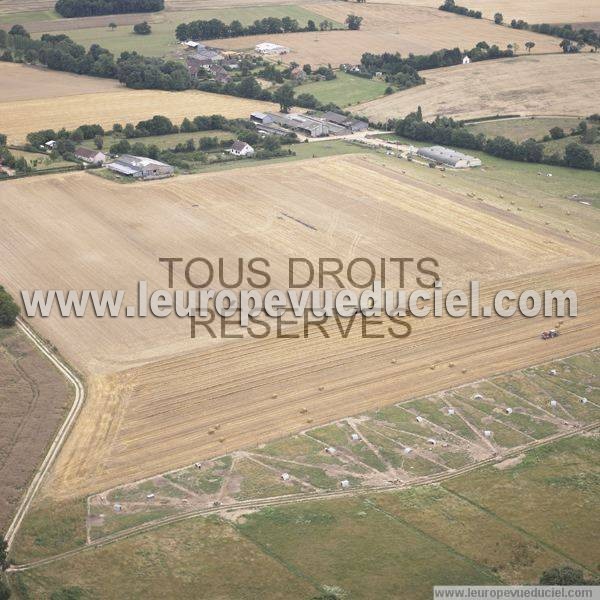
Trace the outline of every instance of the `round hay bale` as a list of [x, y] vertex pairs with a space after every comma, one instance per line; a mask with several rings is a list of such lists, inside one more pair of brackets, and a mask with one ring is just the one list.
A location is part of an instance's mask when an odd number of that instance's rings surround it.
[[276, 393], [275, 393], [271, 395], [272, 399], [274, 399], [278, 398], [278, 394]]
[[540, 208], [544, 208], [544, 204], [543, 203], [539, 203], [538, 206]]
[[511, 200], [510, 204], [513, 205], [515, 205], [515, 201], [513, 200]]
[[455, 364], [454, 362], [450, 362], [448, 366], [451, 368], [452, 368], [456, 365]]
[[225, 438], [224, 437], [220, 437], [219, 440], [220, 443], [224, 443], [225, 442]]
[[465, 368], [464, 368], [460, 371], [464, 374], [468, 373], [467, 372], [467, 369]]
[[325, 390], [325, 386], [323, 385], [319, 386], [319, 391], [323, 391]]
[[302, 414], [306, 414], [308, 413], [308, 409], [306, 407], [302, 407], [300, 410], [301, 415]]
[[397, 360], [396, 359], [392, 359], [391, 362], [391, 364], [396, 364], [397, 362]]
[[313, 418], [309, 418], [308, 420], [307, 418], [307, 423], [313, 423]]

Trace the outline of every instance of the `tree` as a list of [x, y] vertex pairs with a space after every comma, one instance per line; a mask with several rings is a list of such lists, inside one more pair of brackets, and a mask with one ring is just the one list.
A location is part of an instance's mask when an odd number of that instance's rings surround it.
[[30, 38], [30, 35], [27, 31], [23, 26], [19, 24], [16, 24], [12, 26], [12, 27], [9, 31], [9, 35], [17, 36], [21, 36], [25, 37]]
[[569, 566], [563, 566], [561, 567], [555, 567], [544, 571], [539, 581], [540, 585], [560, 586], [589, 585], [598, 585], [597, 581], [585, 579], [582, 569], [575, 569]]
[[563, 129], [557, 126], [550, 129], [549, 132], [553, 140], [561, 139], [565, 137], [565, 133]]
[[499, 25], [501, 25], [503, 22], [503, 17], [502, 13], [498, 12], [494, 14], [494, 22]]
[[2, 579], [0, 579], [0, 600], [8, 600], [11, 596], [11, 592], [10, 588], [6, 585]]
[[144, 22], [137, 24], [134, 25], [133, 29], [134, 33], [138, 34], [139, 35], [147, 35], [151, 34], [152, 30], [150, 25], [149, 25], [147, 21], [144, 21]]
[[0, 134], [0, 146], [6, 146], [7, 140], [7, 136], [4, 134]]
[[104, 145], [104, 137], [100, 135], [96, 135], [94, 138], [94, 143], [96, 147], [98, 150], [102, 150], [102, 149]]
[[117, 28], [117, 24], [114, 22], [110, 22], [108, 26], [113, 31]]
[[565, 147], [565, 161], [568, 166], [573, 168], [588, 169], [594, 169], [594, 158], [587, 148], [577, 143], [571, 143]]
[[345, 22], [350, 30], [359, 30], [363, 19], [362, 17], [353, 14], [349, 14], [346, 19]]
[[279, 103], [281, 111], [285, 113], [293, 106], [294, 96], [294, 91], [293, 87], [289, 84], [285, 84], [274, 92], [273, 96], [273, 100]]
[[527, 49], [528, 53], [530, 53], [531, 49], [536, 46], [535, 42], [531, 41], [527, 41], [525, 44], [525, 46]]
[[[8, 565], [8, 560], [7, 555], [8, 549], [8, 545], [6, 541], [2, 535], [0, 535], [0, 571], [5, 570]], [[0, 285], [0, 292], [5, 290]]]
[[560, 42], [559, 46], [565, 54], [566, 53], [572, 52], [572, 45], [569, 39], [564, 39]]
[[[12, 327], [15, 323], [20, 311], [18, 306], [7, 291], [0, 285], [0, 327]], [[0, 538], [0, 567], [4, 568], [6, 565], [6, 543], [3, 538]]]

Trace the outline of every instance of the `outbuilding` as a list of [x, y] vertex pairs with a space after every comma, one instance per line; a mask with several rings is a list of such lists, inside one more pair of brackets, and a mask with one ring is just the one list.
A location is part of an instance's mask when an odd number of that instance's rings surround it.
[[482, 165], [482, 161], [478, 158], [458, 152], [442, 146], [432, 146], [417, 149], [417, 154], [422, 157], [439, 164], [443, 164], [455, 168], [462, 168], [477, 167]]
[[268, 42], [263, 42], [255, 45], [255, 51], [260, 54], [284, 54], [289, 53], [290, 49], [281, 45]]
[[145, 157], [124, 154], [112, 162], [106, 165], [108, 169], [119, 174], [132, 177], [138, 179], [146, 180], [159, 179], [174, 176], [174, 167], [165, 163]]

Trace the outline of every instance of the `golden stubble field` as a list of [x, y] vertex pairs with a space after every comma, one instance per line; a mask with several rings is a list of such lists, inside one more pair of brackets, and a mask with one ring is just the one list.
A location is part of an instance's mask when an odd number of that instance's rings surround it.
[[425, 84], [356, 106], [352, 111], [377, 121], [406, 116], [420, 105], [426, 118], [439, 115], [466, 118], [503, 114], [566, 116], [586, 116], [590, 111], [590, 94], [600, 88], [600, 54], [580, 54], [576, 55], [525, 56], [516, 58], [495, 60], [424, 71]]
[[[430, 319], [415, 321], [412, 335], [403, 341], [389, 336], [363, 340], [357, 327], [343, 340], [333, 323], [328, 324], [329, 339], [315, 328], [306, 339], [225, 340], [189, 339], [188, 323], [171, 319], [32, 319], [32, 324], [87, 376], [89, 398], [50, 478], [48, 492], [57, 496], [84, 494], [189, 463], [304, 428], [308, 416], [316, 424], [403, 399], [591, 347], [600, 335], [597, 301], [600, 271], [593, 246], [513, 214], [414, 180], [396, 167], [386, 167], [362, 155], [271, 165], [145, 184], [118, 185], [82, 173], [10, 183], [10, 194], [1, 195], [0, 251], [6, 283], [11, 290], [45, 288], [134, 289], [137, 279], [147, 279], [152, 287], [166, 287], [166, 270], [157, 263], [158, 256], [226, 258], [228, 278], [233, 275], [238, 257], [263, 256], [271, 260], [272, 288], [287, 287], [287, 257], [337, 256], [346, 261], [359, 256], [437, 256], [445, 285], [458, 285], [473, 277], [483, 281], [484, 295], [501, 288], [575, 287], [578, 293], [580, 318], [566, 325], [559, 344], [545, 344], [537, 338], [546, 324], [539, 319]], [[178, 275], [175, 287], [186, 288]], [[208, 432], [220, 424], [217, 436]]]
[[23, 143], [29, 132], [44, 129], [74, 128], [85, 123], [97, 123], [108, 129], [115, 123], [137, 122], [158, 114], [166, 116], [178, 124], [184, 117], [217, 114], [230, 118], [247, 118], [253, 110], [274, 110], [274, 105], [263, 102], [197, 91], [171, 92], [152, 90], [130, 90], [113, 80], [81, 76], [0, 62], [0, 88], [8, 92], [0, 95], [0, 117], [1, 131], [8, 136], [10, 143]]
[[[484, 18], [493, 19], [495, 13], [499, 12], [503, 14], [505, 22], [509, 23], [513, 18], [525, 20], [531, 24], [536, 23], [555, 23], [562, 24], [566, 23], [591, 22], [600, 20], [600, 4], [594, 0], [574, 0], [568, 3], [557, 0], [529, 0], [525, 2], [517, 0], [471, 0], [462, 4], [470, 9], [482, 11]], [[436, 0], [381, 0], [382, 4], [402, 5], [429, 6], [436, 8], [443, 3]]]
[[559, 39], [496, 26], [488, 21], [467, 18], [426, 7], [366, 4], [327, 3], [306, 7], [330, 19], [342, 22], [350, 12], [363, 17], [363, 22], [359, 31], [344, 30], [323, 32], [283, 34], [264, 36], [251, 36], [210, 41], [211, 45], [229, 50], [248, 49], [263, 41], [278, 43], [290, 48], [291, 52], [278, 58], [285, 62], [295, 61], [300, 64], [331, 64], [334, 68], [343, 63], [358, 63], [363, 53], [399, 52], [405, 56], [409, 53], [426, 54], [445, 48], [459, 47], [468, 50], [481, 40], [505, 48], [510, 43], [517, 43], [523, 52], [525, 42], [529, 40], [535, 41], [536, 46], [532, 52], [552, 52], [558, 49]]

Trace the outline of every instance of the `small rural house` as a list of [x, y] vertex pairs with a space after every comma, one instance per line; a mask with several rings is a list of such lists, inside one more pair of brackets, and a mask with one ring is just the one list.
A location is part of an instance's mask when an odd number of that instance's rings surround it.
[[306, 80], [307, 78], [307, 74], [302, 67], [298, 66], [297, 66], [290, 71], [290, 76], [293, 81], [301, 82]]
[[95, 165], [99, 165], [103, 164], [107, 157], [104, 153], [99, 150], [93, 150], [82, 147], [77, 147], [74, 154], [80, 160], [89, 164]]
[[251, 156], [255, 153], [254, 148], [247, 143], [239, 140], [235, 140], [233, 144], [229, 151], [232, 155], [242, 157]]
[[342, 480], [340, 483], [342, 488], [345, 489], [349, 488], [350, 487], [350, 483], [349, 480]]
[[470, 57], [466, 56], [462, 59], [462, 64], [470, 64], [471, 62], [471, 61]]
[[255, 51], [260, 54], [284, 54], [289, 53], [290, 49], [281, 45], [268, 42], [263, 42], [255, 45]]
[[45, 149], [49, 150], [53, 150], [57, 146], [57, 142], [54, 140], [48, 140], [44, 145]]
[[477, 167], [482, 165], [481, 159], [471, 156], [440, 146], [432, 146], [417, 149], [417, 154], [422, 157], [439, 164], [443, 164], [455, 168], [462, 168]]
[[174, 175], [174, 167], [165, 163], [148, 158], [124, 154], [112, 162], [106, 165], [108, 169], [119, 174], [143, 180], [159, 179], [169, 177]]

